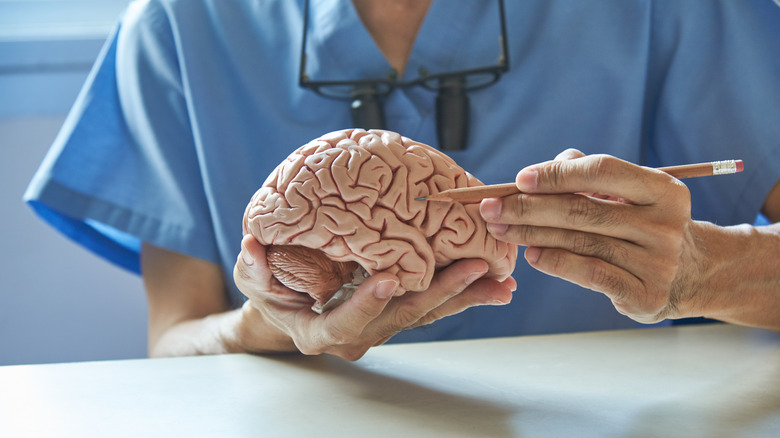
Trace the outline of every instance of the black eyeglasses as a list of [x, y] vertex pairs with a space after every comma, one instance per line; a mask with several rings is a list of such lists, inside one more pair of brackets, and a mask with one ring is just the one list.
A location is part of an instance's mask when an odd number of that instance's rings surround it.
[[386, 78], [336, 81], [311, 81], [306, 71], [306, 49], [309, 13], [309, 0], [306, 0], [304, 8], [304, 20], [299, 80], [299, 86], [312, 90], [323, 97], [351, 102], [350, 111], [354, 127], [369, 129], [385, 129], [385, 120], [383, 106], [383, 99], [396, 88], [408, 88], [418, 86], [438, 92], [436, 100], [436, 118], [438, 142], [441, 150], [465, 150], [468, 141], [469, 99], [466, 93], [489, 86], [497, 82], [503, 73], [509, 70], [504, 4], [503, 0], [498, 0], [500, 20], [499, 56], [497, 65], [437, 74], [431, 74], [422, 68], [419, 72], [419, 78], [408, 81], [398, 81], [395, 71]]

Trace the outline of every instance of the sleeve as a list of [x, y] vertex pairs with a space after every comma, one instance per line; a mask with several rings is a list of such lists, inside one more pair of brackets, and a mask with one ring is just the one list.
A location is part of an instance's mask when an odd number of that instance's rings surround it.
[[650, 165], [670, 165], [743, 158], [746, 169], [743, 174], [685, 180], [691, 192], [693, 218], [725, 225], [754, 222], [770, 190], [780, 178], [780, 31], [780, 8], [773, 0], [691, 2], [665, 1], [655, 1], [653, 32], [654, 61], [650, 66], [659, 82], [649, 84], [653, 120], [649, 123]]
[[132, 2], [117, 30], [107, 42], [55, 141], [25, 193], [25, 199], [38, 215], [67, 236], [115, 264], [138, 273], [140, 242], [145, 241], [171, 250], [217, 263], [219, 259], [191, 123], [188, 117], [187, 104], [173, 35], [167, 13], [157, 2]]

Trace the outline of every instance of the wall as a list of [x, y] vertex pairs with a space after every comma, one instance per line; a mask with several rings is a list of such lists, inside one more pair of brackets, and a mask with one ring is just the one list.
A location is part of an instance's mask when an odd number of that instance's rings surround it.
[[[146, 356], [146, 311], [144, 294], [140, 279], [98, 258], [70, 241], [40, 221], [22, 201], [23, 192], [61, 125], [104, 40], [125, 1], [101, 0], [98, 8], [88, 8], [89, 1], [9, 1], [0, 2], [0, 183], [0, 314], [0, 365], [137, 358]], [[34, 4], [48, 6], [47, 13], [37, 15], [22, 7]], [[77, 5], [89, 13], [80, 15], [73, 11]], [[79, 26], [70, 25], [76, 18], [84, 22]], [[21, 26], [26, 19], [30, 26]]]

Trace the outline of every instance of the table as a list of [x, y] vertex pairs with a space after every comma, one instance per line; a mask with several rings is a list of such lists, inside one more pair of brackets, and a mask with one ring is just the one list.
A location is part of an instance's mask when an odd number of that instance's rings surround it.
[[780, 436], [780, 333], [720, 324], [605, 332], [379, 346], [355, 363], [332, 357], [230, 355], [0, 367], [0, 437], [32, 436], [37, 437], [199, 436], [222, 437], [246, 436], [269, 437], [304, 436], [471, 437], [538, 436], [657, 437], [678, 436], [727, 437]]

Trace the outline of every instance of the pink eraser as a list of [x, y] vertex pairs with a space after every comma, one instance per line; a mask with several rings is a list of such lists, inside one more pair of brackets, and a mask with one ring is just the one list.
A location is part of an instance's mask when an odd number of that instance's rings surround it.
[[744, 168], [744, 165], [742, 160], [737, 160], [735, 161], [736, 165], [736, 172], [742, 172]]

